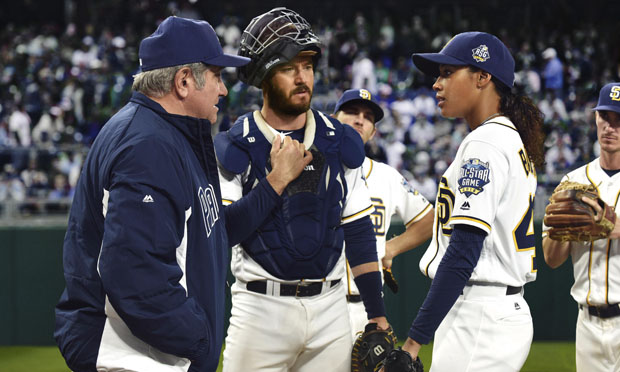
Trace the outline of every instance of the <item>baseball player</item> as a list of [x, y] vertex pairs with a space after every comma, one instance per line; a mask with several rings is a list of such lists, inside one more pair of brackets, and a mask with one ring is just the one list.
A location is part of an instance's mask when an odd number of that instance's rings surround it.
[[422, 344], [428, 343], [435, 333], [431, 371], [519, 371], [528, 356], [533, 334], [533, 325], [528, 305], [523, 297], [523, 285], [536, 279], [535, 242], [533, 231], [533, 215], [534, 197], [537, 185], [535, 168], [542, 160], [542, 114], [529, 99], [511, 94], [514, 78], [514, 59], [503, 43], [496, 36], [480, 32], [464, 32], [453, 37], [439, 53], [413, 54], [413, 62], [423, 73], [438, 77], [433, 85], [442, 117], [464, 118], [471, 130], [460, 145], [454, 160], [442, 176], [438, 190], [432, 240], [420, 263], [420, 270], [434, 280], [402, 348], [415, 358]]
[[[543, 249], [546, 263], [553, 268], [558, 267], [571, 255], [575, 280], [570, 293], [579, 305], [576, 333], [576, 366], [578, 372], [620, 371], [620, 243], [620, 228], [617, 222], [609, 239], [601, 239], [590, 242], [563, 242], [550, 239], [547, 235], [547, 227], [543, 226]], [[601, 150], [600, 157], [585, 165], [567, 174], [563, 179], [584, 184], [591, 184], [595, 186], [599, 195], [608, 205], [617, 210], [620, 187], [620, 83], [609, 83], [601, 89], [597, 106], [594, 108], [598, 139]], [[600, 211], [601, 207], [597, 204], [590, 203]]]
[[[374, 231], [377, 242], [376, 246], [378, 258], [382, 260], [382, 266], [386, 269], [391, 269], [393, 258], [400, 254], [416, 247], [431, 237], [434, 212], [432, 205], [407, 182], [397, 170], [383, 163], [374, 161], [366, 156], [362, 166], [363, 172], [370, 194], [374, 210], [370, 216], [374, 227]], [[372, 94], [367, 89], [353, 89], [345, 91], [337, 102], [333, 116], [341, 122], [354, 128], [360, 135], [365, 144], [376, 134], [375, 124], [383, 118], [384, 113]], [[367, 322], [366, 313], [358, 290], [350, 273], [350, 269], [347, 264], [347, 298], [353, 338], [355, 340], [357, 333], [362, 332]], [[386, 235], [391, 223], [391, 219], [396, 213], [406, 225], [406, 232], [386, 242]]]
[[[224, 371], [350, 371], [350, 328], [344, 291], [344, 243], [356, 283], [363, 295], [368, 319], [383, 329], [388, 328], [382, 296], [381, 276], [377, 262], [376, 243], [369, 215], [372, 207], [360, 167], [364, 160], [363, 142], [353, 129], [318, 111], [309, 109], [314, 81], [314, 67], [321, 53], [321, 44], [307, 22], [298, 14], [285, 8], [276, 8], [253, 19], [245, 30], [241, 39], [240, 55], [252, 58], [247, 68], [239, 70], [240, 80], [263, 90], [263, 107], [240, 117], [231, 129], [216, 136], [215, 143], [220, 169], [222, 195], [228, 220], [231, 212], [237, 216], [237, 240], [242, 243], [233, 248], [231, 268], [236, 280], [232, 288], [232, 311], [224, 355]], [[307, 164], [301, 174], [293, 180], [275, 172], [274, 155], [280, 151], [281, 142], [286, 146], [298, 146]]]

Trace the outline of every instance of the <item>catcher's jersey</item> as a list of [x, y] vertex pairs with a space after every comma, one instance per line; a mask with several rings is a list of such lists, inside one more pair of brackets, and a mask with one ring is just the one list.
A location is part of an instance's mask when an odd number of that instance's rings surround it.
[[[369, 193], [364, 181], [361, 167], [350, 169], [346, 167], [344, 175], [347, 190], [341, 216], [341, 222], [346, 223], [355, 221], [370, 214], [372, 209], [369, 203]], [[259, 264], [245, 251], [241, 245], [237, 245], [232, 248], [231, 263], [231, 270], [236, 279], [245, 282], [268, 279], [282, 282], [283, 280], [272, 275]], [[247, 182], [250, 171], [251, 163], [244, 172], [231, 178], [220, 176], [220, 180], [223, 204], [228, 205], [240, 199], [243, 195], [243, 185]], [[343, 248], [342, 253], [334, 267], [324, 280], [331, 280], [342, 279], [345, 274], [345, 257]], [[315, 130], [311, 127], [306, 133], [303, 142], [307, 150], [313, 144]], [[261, 115], [257, 112], [254, 116], [255, 120], [260, 121], [261, 125], [282, 136], [284, 135], [276, 131], [265, 122]], [[316, 125], [312, 115], [308, 115], [306, 126], [316, 127]], [[306, 278], [298, 278], [301, 280]]]
[[[570, 242], [570, 253], [572, 260], [575, 281], [571, 290], [571, 294], [578, 303], [584, 305], [599, 305], [620, 303], [620, 247], [618, 239], [600, 239], [593, 242]], [[569, 173], [562, 179], [585, 184], [591, 184], [595, 186], [599, 195], [606, 203], [617, 211], [618, 201], [620, 194], [620, 172], [610, 178], [600, 166], [600, 157], [591, 162]], [[546, 236], [547, 227], [543, 225], [543, 236]]]
[[469, 282], [484, 282], [515, 286], [520, 286], [536, 279], [535, 243], [533, 223], [534, 198], [537, 186], [535, 169], [530, 161], [516, 127], [507, 117], [502, 116], [486, 122], [467, 135], [461, 144], [454, 160], [441, 178], [436, 199], [433, 239], [420, 262], [420, 270], [432, 279], [449, 243], [454, 224], [465, 224], [474, 226], [487, 232], [478, 262]]
[[[380, 260], [385, 256], [386, 235], [389, 229], [393, 215], [397, 214], [407, 226], [422, 219], [433, 208], [427, 199], [411, 186], [397, 170], [384, 163], [374, 161], [366, 157], [361, 168], [366, 180], [373, 208], [370, 217], [375, 231], [378, 260]], [[348, 294], [360, 294], [347, 264]]]

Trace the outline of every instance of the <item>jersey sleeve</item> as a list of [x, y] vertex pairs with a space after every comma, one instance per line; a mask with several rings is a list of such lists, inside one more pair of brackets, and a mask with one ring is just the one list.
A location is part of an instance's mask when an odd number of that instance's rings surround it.
[[370, 199], [370, 194], [368, 189], [362, 172], [362, 167], [351, 169], [345, 168], [345, 176], [346, 184], [348, 189], [342, 215], [342, 223], [349, 223], [370, 214], [373, 208]]
[[240, 174], [236, 174], [226, 170], [222, 165], [218, 163], [218, 168], [221, 191], [223, 205], [228, 205], [242, 198], [243, 194], [243, 183], [249, 172], [251, 166], [248, 166], [248, 169], [244, 172]]
[[418, 221], [430, 212], [432, 206], [425, 197], [416, 190], [399, 172], [394, 169], [390, 168], [392, 170], [390, 186], [391, 185], [393, 189], [392, 195], [394, 199], [395, 211], [406, 225], [407, 226]]
[[509, 178], [509, 163], [507, 157], [496, 147], [486, 142], [474, 140], [467, 143], [460, 158], [454, 161], [460, 161], [458, 173], [454, 181], [455, 198], [452, 215], [448, 223], [449, 225], [462, 224], [470, 225], [481, 229], [490, 235], [492, 222], [494, 221], [498, 206]]
[[[99, 275], [110, 303], [135, 336], [162, 351], [191, 359], [195, 357], [196, 347], [201, 342], [207, 342], [207, 319], [203, 309], [187, 292], [183, 282], [184, 274], [177, 260], [177, 249], [185, 243], [186, 222], [191, 214], [187, 176], [183, 171], [183, 164], [176, 150], [156, 140], [145, 140], [124, 151], [116, 160], [111, 174], [109, 190], [104, 191], [104, 231], [98, 266]], [[142, 202], [147, 197], [150, 202]]]

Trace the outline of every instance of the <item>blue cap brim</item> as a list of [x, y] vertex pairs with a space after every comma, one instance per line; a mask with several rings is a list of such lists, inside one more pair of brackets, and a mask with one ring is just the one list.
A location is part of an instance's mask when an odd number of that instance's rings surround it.
[[202, 62], [211, 65], [225, 67], [239, 67], [247, 64], [252, 60], [249, 58], [240, 56], [224, 54], [205, 60]]
[[458, 59], [444, 54], [438, 53], [416, 53], [412, 55], [412, 60], [416, 67], [426, 75], [435, 76], [435, 77], [439, 75], [439, 65], [443, 64], [448, 65], [464, 66], [468, 64]]
[[620, 113], [620, 106], [605, 105], [601, 105], [593, 108], [592, 111], [613, 111], [619, 113]]

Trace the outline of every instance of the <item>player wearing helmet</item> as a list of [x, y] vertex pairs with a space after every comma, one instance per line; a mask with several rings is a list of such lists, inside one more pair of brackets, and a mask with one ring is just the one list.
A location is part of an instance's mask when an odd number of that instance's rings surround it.
[[236, 280], [232, 287], [232, 313], [224, 354], [224, 371], [349, 371], [351, 342], [346, 300], [343, 287], [344, 267], [343, 242], [370, 321], [387, 328], [373, 229], [369, 216], [373, 207], [359, 167], [364, 162], [364, 149], [360, 136], [351, 128], [310, 107], [314, 80], [314, 67], [321, 53], [320, 42], [306, 21], [296, 13], [284, 8], [276, 8], [253, 19], [243, 33], [239, 54], [252, 59], [248, 67], [239, 70], [241, 81], [263, 89], [263, 107], [240, 117], [231, 129], [218, 135], [215, 144], [219, 163], [222, 194], [228, 221], [238, 221], [236, 239], [240, 244], [233, 248], [231, 268]]

